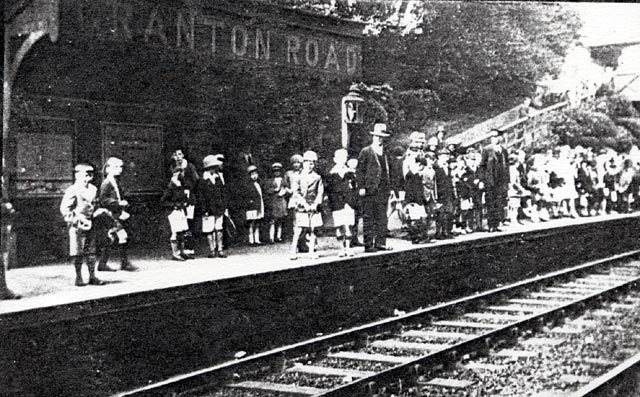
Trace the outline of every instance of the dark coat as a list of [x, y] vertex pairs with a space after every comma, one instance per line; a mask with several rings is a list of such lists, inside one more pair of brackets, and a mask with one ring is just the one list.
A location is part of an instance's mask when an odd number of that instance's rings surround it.
[[257, 181], [260, 186], [262, 196], [256, 187], [254, 181], [249, 179], [243, 186], [242, 193], [243, 191], [242, 202], [244, 211], [253, 211], [251, 210], [259, 211], [264, 208], [264, 201], [265, 189], [260, 180]]
[[197, 183], [196, 188], [197, 210], [199, 215], [222, 216], [227, 208], [227, 186], [218, 179], [217, 178], [213, 184], [209, 179], [200, 178]]
[[487, 189], [492, 189], [506, 197], [510, 180], [509, 175], [509, 167], [507, 161], [506, 149], [499, 150], [493, 145], [488, 145], [483, 152], [480, 164], [478, 169], [481, 175], [481, 178]]
[[[381, 186], [386, 186], [389, 190], [391, 187], [391, 182], [389, 172], [389, 163], [386, 154], [383, 153], [382, 157], [386, 167], [383, 167], [377, 155], [374, 151], [371, 145], [370, 145], [362, 149], [358, 157], [358, 163], [356, 171], [356, 181], [360, 189], [364, 188], [366, 195], [373, 195], [379, 192]], [[382, 171], [386, 168], [386, 172]]]
[[[119, 181], [115, 180], [118, 185], [118, 189], [116, 190], [116, 186], [112, 183], [110, 179], [106, 178], [102, 182], [100, 187], [99, 198], [99, 202], [101, 207], [107, 209], [112, 213], [113, 217], [117, 219], [120, 215], [124, 209], [124, 207], [120, 205], [120, 200], [124, 200], [125, 194]], [[120, 195], [118, 196], [118, 190]]]
[[452, 179], [450, 175], [445, 172], [442, 168], [438, 166], [434, 166], [435, 173], [436, 187], [436, 197], [437, 203], [441, 205], [440, 211], [447, 212], [452, 212], [454, 208], [455, 200], [455, 194]]
[[405, 182], [404, 178], [403, 167], [403, 158], [390, 157], [389, 162], [389, 174], [391, 185], [391, 190], [398, 194], [398, 192], [403, 190]]
[[424, 204], [425, 200], [423, 180], [423, 176], [419, 174], [415, 174], [410, 170], [405, 177], [404, 189], [405, 193], [405, 202], [409, 204], [410, 203]]
[[346, 203], [353, 208], [355, 207], [354, 200], [355, 178], [355, 174], [352, 172], [346, 172], [342, 178], [338, 173], [329, 173], [325, 178], [325, 188], [328, 196], [329, 208], [333, 211], [344, 209]]
[[170, 181], [162, 196], [160, 201], [162, 205], [170, 210], [178, 209], [179, 210], [184, 210], [187, 206], [189, 201], [187, 196], [185, 192], [185, 186], [179, 186], [175, 185], [172, 181]]
[[576, 185], [576, 189], [580, 194], [593, 193], [594, 189], [593, 181], [590, 175], [581, 167], [577, 170]]

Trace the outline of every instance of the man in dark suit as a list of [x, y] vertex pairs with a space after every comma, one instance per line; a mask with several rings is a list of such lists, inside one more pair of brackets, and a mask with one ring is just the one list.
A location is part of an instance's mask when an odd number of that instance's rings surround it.
[[365, 252], [375, 252], [379, 250], [390, 250], [391, 248], [386, 246], [387, 222], [387, 209], [391, 186], [390, 170], [388, 158], [384, 152], [384, 139], [390, 136], [386, 131], [386, 124], [375, 124], [374, 129], [370, 133], [372, 137], [372, 144], [362, 149], [359, 155], [356, 171], [356, 177], [359, 195], [362, 199], [362, 203], [364, 238]]
[[504, 218], [504, 213], [507, 202], [507, 196], [509, 180], [509, 169], [506, 150], [499, 143], [499, 130], [492, 130], [490, 134], [491, 142], [483, 151], [479, 169], [485, 188], [485, 200], [487, 211], [487, 219], [490, 232], [500, 231], [499, 227]]

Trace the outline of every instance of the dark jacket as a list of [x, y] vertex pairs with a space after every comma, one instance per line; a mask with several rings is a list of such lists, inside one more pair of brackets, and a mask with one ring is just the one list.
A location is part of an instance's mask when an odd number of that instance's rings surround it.
[[259, 211], [264, 208], [264, 203], [265, 189], [260, 180], [257, 181], [261, 190], [262, 196], [256, 187], [254, 181], [249, 179], [244, 185], [242, 190], [243, 194], [242, 199], [243, 207], [245, 211], [250, 211], [254, 210]]
[[353, 172], [346, 172], [342, 178], [338, 173], [329, 173], [325, 178], [325, 188], [328, 196], [329, 208], [333, 211], [344, 209], [346, 203], [353, 209], [355, 205], [354, 202], [355, 176]]
[[[372, 195], [378, 193], [381, 186], [386, 186], [387, 190], [391, 188], [391, 184], [389, 172], [389, 163], [386, 154], [383, 153], [382, 158], [385, 164], [381, 164], [377, 155], [374, 151], [371, 145], [370, 145], [362, 149], [358, 157], [358, 163], [356, 171], [356, 181], [360, 189], [364, 188], [366, 191], [366, 195]], [[386, 168], [386, 172], [382, 171]]]
[[[116, 180], [118, 190], [116, 190], [116, 186], [112, 183], [110, 179], [106, 178], [102, 182], [100, 187], [99, 198], [99, 202], [101, 207], [107, 209], [112, 213], [113, 217], [117, 219], [120, 215], [124, 209], [124, 207], [120, 205], [120, 200], [124, 200], [125, 194], [119, 181]], [[117, 195], [119, 190], [119, 196]]]
[[438, 166], [434, 166], [435, 173], [436, 187], [436, 196], [437, 203], [441, 205], [440, 211], [447, 212], [452, 212], [454, 208], [455, 200], [455, 196], [452, 179], [450, 175], [445, 172], [442, 168]]
[[200, 178], [197, 183], [196, 188], [197, 210], [199, 215], [222, 216], [227, 208], [227, 186], [219, 179], [215, 179], [215, 183], [213, 183], [208, 179]]
[[170, 210], [178, 209], [179, 210], [183, 210], [187, 207], [188, 203], [188, 199], [185, 190], [185, 186], [179, 186], [175, 185], [172, 181], [170, 181], [162, 196], [160, 201], [162, 205]]
[[487, 189], [495, 189], [495, 191], [501, 193], [506, 197], [510, 178], [509, 177], [509, 169], [506, 156], [507, 156], [505, 148], [498, 151], [496, 146], [490, 145], [485, 148], [482, 154], [482, 158], [478, 169], [481, 174], [481, 178]]
[[405, 193], [405, 202], [409, 204], [410, 203], [424, 204], [425, 200], [423, 180], [423, 176], [420, 174], [415, 174], [410, 170], [405, 177], [404, 189]]

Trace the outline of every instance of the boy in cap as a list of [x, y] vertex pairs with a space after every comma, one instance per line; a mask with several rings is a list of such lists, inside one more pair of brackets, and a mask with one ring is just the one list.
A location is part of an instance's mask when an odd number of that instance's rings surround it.
[[197, 205], [198, 213], [202, 215], [202, 232], [206, 235], [210, 251], [208, 256], [212, 258], [218, 257], [221, 258], [226, 258], [223, 247], [223, 216], [228, 213], [227, 200], [227, 189], [219, 171], [222, 164], [214, 155], [208, 155], [203, 160], [203, 165], [204, 171], [202, 177], [198, 182], [196, 188]]
[[282, 173], [282, 164], [278, 162], [272, 164], [272, 177], [267, 180], [265, 185], [267, 198], [266, 202], [267, 206], [267, 212], [269, 220], [269, 235], [270, 243], [278, 242], [282, 242], [282, 232], [284, 221], [287, 216], [287, 201], [286, 196], [289, 191]]
[[309, 252], [313, 260], [318, 257], [314, 252], [315, 248], [316, 237], [314, 232], [316, 228], [322, 226], [322, 217], [319, 208], [322, 202], [324, 194], [324, 186], [321, 177], [314, 170], [316, 162], [318, 158], [316, 153], [312, 151], [306, 151], [303, 156], [303, 168], [299, 178], [295, 180], [291, 188], [292, 192], [291, 200], [295, 206], [296, 210], [294, 224], [294, 233], [291, 248], [291, 260], [297, 259], [297, 251], [298, 241], [304, 228], [309, 231]]
[[82, 264], [85, 259], [89, 272], [88, 285], [100, 285], [105, 284], [95, 276], [95, 258], [90, 257], [91, 242], [94, 238], [92, 220], [97, 200], [97, 188], [90, 183], [93, 178], [94, 168], [87, 164], [79, 164], [74, 168], [75, 174], [75, 183], [65, 190], [60, 206], [60, 211], [68, 226], [69, 240], [69, 253], [75, 268], [75, 286], [85, 286], [82, 277]]
[[121, 263], [121, 270], [128, 271], [139, 271], [138, 267], [132, 265], [128, 258], [128, 220], [131, 216], [126, 210], [128, 207], [128, 201], [124, 199], [125, 194], [121, 188], [119, 179], [123, 171], [124, 162], [120, 159], [115, 157], [110, 157], [106, 162], [104, 166], [104, 178], [100, 188], [99, 198], [101, 209], [108, 216], [101, 215], [100, 218], [104, 220], [103, 225], [110, 227], [108, 233], [102, 233], [97, 238], [96, 243], [100, 242], [100, 257], [98, 265], [98, 270], [103, 271], [115, 271], [107, 265], [110, 256], [110, 252], [113, 245], [117, 245], [120, 251]]
[[350, 248], [352, 235], [351, 234], [355, 219], [354, 206], [355, 175], [353, 171], [347, 167], [348, 153], [346, 149], [337, 149], [334, 154], [334, 165], [326, 177], [326, 188], [330, 207], [336, 231], [336, 236], [343, 246], [343, 251], [339, 256], [352, 256], [353, 254]]

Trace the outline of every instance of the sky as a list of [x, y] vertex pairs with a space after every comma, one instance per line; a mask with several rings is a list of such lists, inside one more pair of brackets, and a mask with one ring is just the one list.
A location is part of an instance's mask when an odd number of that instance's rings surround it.
[[589, 45], [609, 44], [613, 42], [617, 42], [640, 41], [640, 4], [628, 3], [570, 3], [579, 13], [583, 22], [584, 26], [581, 32], [584, 38], [583, 40], [584, 44]]

